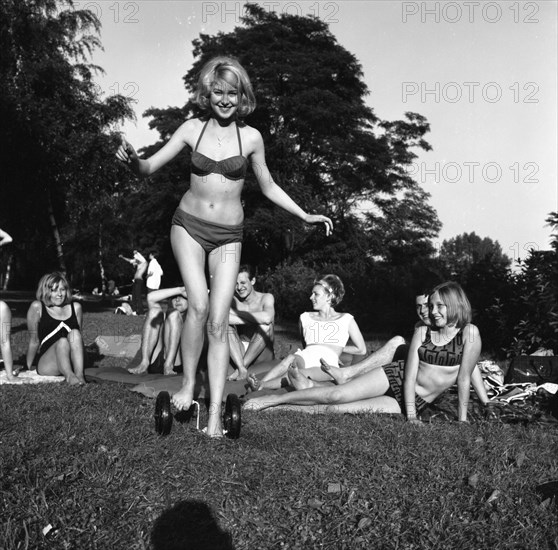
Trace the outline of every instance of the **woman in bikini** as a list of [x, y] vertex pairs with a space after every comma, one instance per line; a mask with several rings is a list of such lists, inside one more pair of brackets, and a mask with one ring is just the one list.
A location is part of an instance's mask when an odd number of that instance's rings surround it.
[[85, 385], [84, 370], [84, 352], [81, 332], [82, 322], [82, 309], [80, 303], [73, 303], [70, 288], [68, 282], [63, 274], [55, 272], [43, 276], [39, 282], [35, 301], [30, 305], [27, 315], [27, 322], [30, 338], [26, 358], [27, 367], [30, 368], [38, 351], [37, 373], [41, 375], [56, 376], [63, 375], [69, 385]]
[[[206, 117], [190, 119], [183, 123], [164, 146], [149, 159], [139, 159], [131, 145], [124, 140], [117, 153], [117, 158], [126, 163], [138, 176], [148, 176], [170, 161], [186, 146], [192, 149], [190, 186], [182, 198], [172, 220], [171, 244], [189, 299], [189, 304], [181, 339], [182, 362], [184, 371], [181, 390], [173, 395], [172, 400], [177, 409], [188, 409], [192, 404], [196, 370], [203, 344], [206, 324], [208, 335], [208, 371], [210, 390], [210, 401], [207, 434], [216, 437], [222, 436], [221, 409], [229, 356], [227, 333], [229, 308], [232, 302], [240, 260], [244, 216], [240, 198], [247, 170], [250, 163], [263, 194], [277, 205], [308, 223], [324, 223], [328, 236], [332, 230], [332, 221], [325, 216], [307, 214], [275, 183], [266, 165], [263, 139], [258, 131], [241, 121], [255, 109], [255, 99], [249, 78], [243, 67], [233, 58], [219, 57], [211, 60], [202, 68], [193, 101], [206, 112]], [[205, 272], [206, 262], [209, 270], [209, 295]]]
[[[329, 386], [315, 385], [293, 365], [289, 368], [289, 376], [297, 391], [281, 395], [264, 396], [247, 400], [245, 409], [260, 410], [287, 404], [289, 409], [315, 413], [328, 412], [371, 412], [404, 413], [408, 421], [419, 422], [418, 416], [423, 409], [456, 382], [458, 387], [458, 420], [466, 421], [471, 383], [483, 405], [489, 401], [479, 370], [475, 368], [481, 349], [481, 339], [477, 327], [471, 323], [471, 306], [463, 290], [457, 283], [449, 282], [437, 286], [429, 296], [431, 326], [420, 326], [416, 329], [411, 343], [407, 360], [395, 362], [354, 377], [340, 385]], [[334, 377], [335, 369], [327, 369]]]

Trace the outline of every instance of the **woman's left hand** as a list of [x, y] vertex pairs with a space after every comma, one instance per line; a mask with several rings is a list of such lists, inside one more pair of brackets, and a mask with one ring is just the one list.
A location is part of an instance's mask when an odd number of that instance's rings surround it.
[[326, 237], [332, 234], [333, 228], [333, 224], [330, 218], [326, 216], [320, 215], [308, 215], [305, 221], [310, 224], [324, 223], [326, 227]]

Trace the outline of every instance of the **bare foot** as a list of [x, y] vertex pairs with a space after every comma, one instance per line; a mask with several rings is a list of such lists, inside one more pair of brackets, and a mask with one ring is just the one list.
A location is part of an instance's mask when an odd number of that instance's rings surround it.
[[127, 369], [129, 373], [136, 375], [142, 374], [147, 372], [148, 368], [149, 365], [145, 365], [141, 363], [136, 367]]
[[218, 438], [223, 438], [223, 429], [221, 420], [222, 412], [221, 407], [214, 404], [211, 404], [209, 408], [208, 424], [205, 432], [209, 437]]
[[289, 381], [293, 387], [297, 390], [307, 389], [315, 386], [314, 385], [313, 382], [304, 375], [297, 366], [293, 363], [289, 368], [287, 374]]
[[80, 376], [76, 375], [79, 381], [79, 384], [82, 385], [86, 385], [86, 381], [83, 375]]
[[82, 385], [82, 384], [79, 379], [76, 375], [72, 373], [66, 378], [66, 382], [71, 386], [73, 386]]
[[248, 371], [245, 367], [240, 367], [226, 379], [229, 381], [242, 380], [249, 378], [248, 377]]
[[339, 385], [346, 383], [347, 379], [345, 375], [340, 368], [330, 365], [323, 359], [320, 360], [321, 366], [321, 370], [333, 378], [334, 381]]
[[173, 394], [171, 400], [173, 405], [179, 410], [188, 410], [191, 406], [193, 402], [193, 393], [194, 387], [192, 383], [191, 387], [185, 384], [177, 393]]
[[164, 376], [172, 376], [178, 374], [174, 371], [174, 367], [172, 365], [170, 366], [166, 366], [165, 364], [163, 371]]
[[257, 391], [260, 389], [261, 383], [259, 379], [258, 379], [255, 375], [251, 374], [247, 376], [247, 381], [249, 388], [253, 391]]

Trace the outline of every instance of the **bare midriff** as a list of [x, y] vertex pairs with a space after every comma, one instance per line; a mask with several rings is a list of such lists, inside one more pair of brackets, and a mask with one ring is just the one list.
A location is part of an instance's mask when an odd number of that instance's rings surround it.
[[237, 225], [243, 222], [244, 214], [240, 199], [244, 180], [230, 180], [221, 174], [214, 173], [202, 177], [191, 174], [190, 188], [183, 196], [179, 204], [179, 208], [192, 215], [210, 222], [226, 225]]
[[432, 401], [456, 382], [460, 365], [450, 367], [430, 364], [419, 360], [419, 364], [416, 383], [416, 394], [428, 402]]

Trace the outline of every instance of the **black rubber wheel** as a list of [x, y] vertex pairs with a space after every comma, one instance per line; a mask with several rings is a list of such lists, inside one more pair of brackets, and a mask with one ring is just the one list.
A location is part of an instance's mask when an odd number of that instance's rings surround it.
[[170, 394], [166, 391], [162, 391], [157, 395], [155, 409], [155, 431], [160, 435], [165, 436], [170, 433], [172, 426], [172, 418], [171, 409]]
[[227, 437], [234, 439], [239, 439], [241, 428], [241, 404], [237, 394], [228, 394], [226, 401], [224, 417], [223, 422]]

